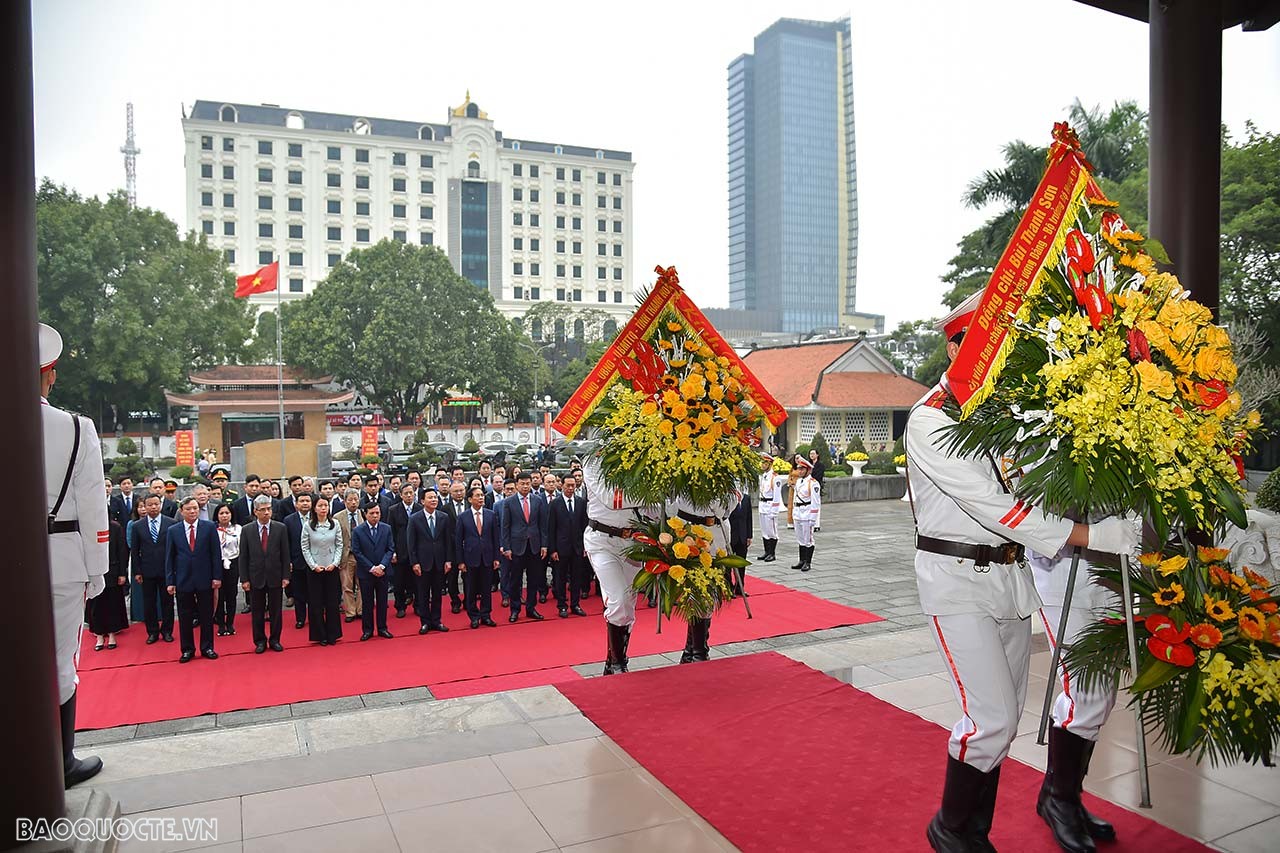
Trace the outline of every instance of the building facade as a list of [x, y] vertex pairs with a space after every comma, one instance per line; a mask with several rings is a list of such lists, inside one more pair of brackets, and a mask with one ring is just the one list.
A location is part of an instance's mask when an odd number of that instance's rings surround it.
[[736, 58], [728, 67], [729, 229], [730, 307], [774, 316], [774, 331], [792, 332], [865, 326], [865, 316], [856, 311], [858, 212], [849, 18], [829, 22], [781, 19], [754, 39], [754, 52]]
[[[535, 302], [556, 300], [600, 307], [623, 322], [632, 312], [633, 161], [629, 152], [507, 138], [469, 96], [460, 107], [449, 109], [445, 123], [396, 120], [201, 100], [184, 119], [187, 224], [223, 252], [229, 266], [242, 275], [279, 258], [281, 297], [286, 300], [306, 296], [348, 252], [388, 239], [438, 247], [461, 275], [489, 292], [504, 315], [520, 318]], [[263, 306], [275, 304], [275, 293], [250, 297]]]

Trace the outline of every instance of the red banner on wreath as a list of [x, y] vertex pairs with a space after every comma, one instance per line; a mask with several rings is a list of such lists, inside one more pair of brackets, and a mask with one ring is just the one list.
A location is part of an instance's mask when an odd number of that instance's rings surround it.
[[657, 266], [658, 279], [649, 294], [551, 424], [552, 428], [569, 438], [573, 438], [608, 390], [621, 375], [622, 361], [636, 357], [638, 346], [647, 341], [665, 311], [669, 309], [684, 321], [717, 356], [722, 356], [741, 369], [744, 395], [762, 410], [771, 427], [777, 427], [787, 419], [785, 409], [770, 394], [679, 285], [675, 268]]
[[175, 442], [175, 465], [195, 468], [194, 449], [194, 432], [190, 430], [180, 430], [174, 432]]
[[1049, 165], [989, 280], [957, 355], [947, 372], [950, 387], [961, 407], [962, 415], [967, 415], [988, 396], [1012, 345], [1009, 331], [1013, 317], [1028, 297], [1039, 291], [1043, 270], [1057, 262], [1074, 218], [1088, 187], [1091, 194], [1102, 195], [1090, 177], [1091, 166], [1085, 158], [1073, 131], [1063, 123], [1054, 127], [1054, 140], [1049, 153]]

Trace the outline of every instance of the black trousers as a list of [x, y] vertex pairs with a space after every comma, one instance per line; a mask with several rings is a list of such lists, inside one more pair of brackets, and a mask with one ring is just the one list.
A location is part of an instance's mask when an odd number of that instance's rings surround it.
[[466, 597], [466, 610], [471, 619], [476, 620], [490, 617], [492, 610], [492, 582], [494, 571], [491, 563], [486, 564], [468, 565], [467, 570], [463, 576], [463, 580]]
[[282, 614], [283, 592], [282, 587], [254, 587], [249, 592], [251, 611], [252, 634], [255, 643], [263, 643], [267, 642], [265, 621], [269, 612], [271, 625], [270, 642], [275, 643], [280, 642], [283, 619]]
[[365, 633], [373, 632], [375, 628], [380, 631], [387, 630], [387, 604], [390, 579], [385, 575], [378, 577], [367, 573], [358, 575], [358, 579], [362, 600], [362, 628]]
[[[444, 571], [439, 568], [423, 567], [421, 575], [414, 575], [410, 572], [416, 586], [415, 607], [422, 625], [439, 625], [442, 620], [442, 598], [444, 587]], [[456, 574], [456, 570], [448, 574]]]
[[296, 622], [306, 623], [308, 615], [308, 583], [310, 571], [304, 563], [291, 569], [290, 584], [288, 588], [288, 595], [293, 598]]
[[413, 574], [411, 565], [407, 562], [407, 556], [402, 562], [398, 558], [392, 570], [393, 574], [390, 587], [394, 597], [394, 606], [397, 611], [406, 609], [411, 601], [415, 603], [415, 612], [420, 612], [420, 608], [416, 602], [417, 576]]
[[459, 573], [456, 569], [448, 573], [445, 582], [447, 586], [450, 598], [452, 603], [462, 603], [462, 595], [460, 590]]
[[340, 608], [341, 591], [341, 578], [337, 569], [326, 572], [310, 572], [307, 582], [307, 592], [310, 617], [309, 630], [309, 639], [317, 643], [321, 640], [336, 641], [342, 637], [342, 616]]
[[200, 651], [210, 650], [214, 648], [213, 606], [214, 590], [210, 588], [189, 592], [179, 592], [176, 596], [177, 600], [180, 642], [181, 652], [195, 652], [196, 648], [192, 621], [193, 617], [198, 617], [200, 632]]
[[587, 559], [584, 554], [560, 551], [560, 560], [554, 562], [553, 571], [553, 593], [559, 608], [580, 606], [580, 600], [583, 587], [589, 583]]
[[222, 578], [222, 584], [218, 591], [217, 600], [214, 608], [213, 617], [214, 623], [225, 629], [233, 629], [237, 608], [238, 592], [240, 588], [238, 570], [234, 568], [224, 570]]
[[144, 615], [148, 635], [172, 634], [174, 618], [174, 596], [168, 593], [164, 577], [143, 577], [143, 593]]
[[508, 583], [507, 594], [510, 600], [511, 611], [515, 613], [519, 612], [522, 590], [527, 587], [526, 607], [529, 612], [533, 611], [537, 602], [537, 593], [540, 587], [538, 573], [546, 573], [540, 554], [527, 552], [523, 554], [513, 554], [511, 558], [511, 567], [508, 574]]

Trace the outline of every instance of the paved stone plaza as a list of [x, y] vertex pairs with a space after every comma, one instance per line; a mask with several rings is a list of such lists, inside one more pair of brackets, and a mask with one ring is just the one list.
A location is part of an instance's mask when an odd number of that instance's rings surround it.
[[[78, 742], [103, 758], [107, 768], [91, 783], [118, 797], [125, 814], [218, 818], [218, 851], [363, 850], [504, 851], [717, 851], [735, 848], [578, 712], [553, 686], [438, 701], [424, 687], [83, 733]], [[884, 622], [719, 646], [712, 628], [713, 657], [773, 649], [948, 728], [959, 713], [919, 605], [911, 565], [912, 520], [907, 503], [882, 501], [826, 506], [812, 573], [793, 572], [795, 537], [783, 530], [778, 562], [753, 566], [750, 572], [830, 600], [876, 612]], [[1274, 850], [1280, 831], [1280, 771], [1258, 767], [1215, 769], [1165, 755], [1154, 745], [1149, 749], [1154, 807], [1144, 815], [1222, 850], [1249, 853]], [[1136, 810], [1138, 791], [1133, 717], [1122, 709], [1106, 726], [1085, 785], [1101, 796]], [[1043, 636], [1037, 635], [1027, 704], [1013, 757], [1043, 768], [1045, 750], [1035, 744], [1035, 730], [1049, 662]], [[679, 654], [633, 658], [632, 669], [672, 665]], [[641, 607], [637, 630], [653, 630], [653, 611]], [[577, 667], [584, 676], [598, 677], [600, 664]], [[121, 849], [182, 849], [128, 844]]]

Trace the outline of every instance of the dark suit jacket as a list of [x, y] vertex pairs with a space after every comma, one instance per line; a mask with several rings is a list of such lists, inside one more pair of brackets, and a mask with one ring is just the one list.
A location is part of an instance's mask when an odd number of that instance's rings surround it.
[[458, 518], [455, 534], [455, 552], [457, 564], [470, 568], [483, 566], [492, 568], [499, 555], [500, 543], [497, 520], [492, 510], [482, 508], [482, 531], [477, 532], [473, 510], [466, 511]]
[[162, 500], [161, 515], [175, 520], [178, 514], [179, 506], [177, 502], [167, 497]]
[[529, 521], [525, 520], [519, 492], [505, 499], [501, 538], [502, 549], [511, 551], [513, 556], [523, 555], [527, 552], [537, 557], [541, 547], [546, 547], [549, 539], [549, 515], [545, 502], [533, 492], [528, 495], [529, 509]]
[[372, 530], [367, 522], [359, 524], [352, 533], [352, 546], [351, 553], [355, 556], [357, 564], [356, 570], [359, 577], [368, 577], [371, 569], [376, 565], [381, 565], [387, 570], [385, 577], [390, 578], [393, 574], [393, 566], [391, 560], [394, 550], [394, 540], [390, 526], [381, 522]]
[[295, 511], [284, 519], [283, 523], [288, 531], [290, 560], [293, 567], [299, 570], [307, 570], [301, 547], [301, 539], [303, 516]]
[[151, 539], [149, 517], [139, 520], [140, 526], [135, 525], [133, 533], [132, 560], [132, 570], [134, 575], [141, 575], [145, 578], [160, 579], [165, 578], [165, 553], [167, 529], [175, 523], [172, 518], [162, 515], [158, 519], [160, 524], [158, 541], [153, 543]]
[[416, 564], [421, 564], [424, 571], [433, 568], [443, 570], [446, 562], [452, 563], [454, 559], [454, 542], [455, 524], [450, 515], [438, 509], [434, 512], [435, 526], [435, 536], [431, 535], [427, 514], [424, 510], [413, 514], [409, 521], [407, 536], [409, 569]]
[[242, 526], [256, 520], [253, 513], [252, 502], [254, 499], [247, 496], [243, 496], [236, 499], [231, 503], [233, 523]]
[[549, 549], [563, 558], [570, 553], [582, 556], [585, 550], [583, 536], [587, 523], [587, 500], [575, 492], [573, 513], [570, 514], [567, 501], [562, 494], [551, 503], [549, 529]]
[[[109, 519], [124, 527], [132, 517], [132, 509], [126, 508], [123, 495], [113, 495], [109, 502]], [[131, 507], [137, 507], [141, 501], [140, 500], [139, 493], [135, 491], [131, 496]]]
[[165, 537], [165, 567], [166, 585], [176, 587], [176, 592], [192, 592], [212, 589], [213, 579], [221, 580], [223, 570], [221, 548], [215, 523], [197, 519], [194, 551], [190, 546], [186, 532], [187, 526], [183, 520], [170, 525]]
[[386, 518], [386, 523], [392, 528], [397, 566], [403, 566], [409, 559], [408, 533], [410, 516], [421, 514], [423, 507], [415, 502], [407, 512], [402, 500], [397, 500], [387, 511]]
[[287, 529], [283, 523], [274, 520], [269, 523], [267, 550], [262, 551], [260, 526], [256, 520], [243, 526], [238, 560], [240, 583], [249, 582], [254, 589], [282, 587], [282, 580], [290, 577], [290, 561]]
[[750, 497], [745, 491], [741, 496], [741, 500], [739, 504], [730, 514], [728, 518], [730, 525], [730, 547], [746, 548], [748, 540], [753, 538], [753, 521]]
[[125, 530], [122, 526], [113, 520], [109, 520], [109, 535], [108, 568], [105, 579], [108, 590], [119, 583], [116, 579], [123, 578], [128, 579], [129, 574], [128, 569], [130, 550], [126, 542]]
[[283, 521], [296, 512], [296, 507], [294, 498], [292, 494], [280, 500], [273, 505], [273, 518]]

